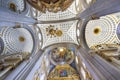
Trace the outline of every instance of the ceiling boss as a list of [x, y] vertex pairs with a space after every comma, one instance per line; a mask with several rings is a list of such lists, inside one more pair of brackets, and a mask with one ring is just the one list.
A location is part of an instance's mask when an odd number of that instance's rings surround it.
[[53, 36], [56, 37], [61, 37], [63, 33], [61, 29], [60, 31], [57, 27], [56, 29], [53, 25], [50, 25], [50, 27], [49, 25], [47, 29], [46, 27], [46, 33], [48, 37], [49, 35], [51, 39]]
[[56, 12], [60, 11], [64, 11], [71, 5], [74, 0], [27, 0], [29, 4], [35, 8], [36, 9], [44, 13], [47, 11], [56, 13]]

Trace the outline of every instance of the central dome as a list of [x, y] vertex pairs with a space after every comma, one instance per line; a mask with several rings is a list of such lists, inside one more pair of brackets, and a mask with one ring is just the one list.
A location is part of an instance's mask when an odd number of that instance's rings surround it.
[[45, 2], [49, 4], [51, 3], [55, 3], [59, 1], [60, 0], [39, 0]]
[[71, 5], [74, 0], [27, 0], [31, 6], [32, 6], [36, 9], [44, 13], [47, 11], [56, 13], [56, 12], [60, 11], [64, 11]]

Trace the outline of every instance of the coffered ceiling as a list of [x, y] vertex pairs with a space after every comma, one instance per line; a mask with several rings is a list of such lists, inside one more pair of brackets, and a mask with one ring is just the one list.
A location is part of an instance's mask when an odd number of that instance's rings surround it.
[[[43, 44], [42, 48], [46, 47], [53, 44], [60, 43], [71, 43], [78, 44], [76, 34], [77, 36], [76, 31], [76, 29], [77, 21], [70, 21], [68, 22], [59, 23], [51, 24], [38, 24], [39, 28], [41, 29], [43, 40]], [[48, 37], [46, 30], [46, 28], [49, 28], [47, 27], [51, 25], [55, 27], [53, 28], [56, 29], [57, 27], [57, 29], [62, 31], [62, 35], [60, 36], [55, 36], [57, 37], [52, 36], [51, 38], [50, 34]]]

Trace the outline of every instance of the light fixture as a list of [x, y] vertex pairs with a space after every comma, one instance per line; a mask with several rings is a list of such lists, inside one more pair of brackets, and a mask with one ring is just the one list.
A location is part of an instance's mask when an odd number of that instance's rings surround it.
[[76, 60], [77, 65], [78, 63], [78, 57], [76, 55], [76, 59], [75, 57]]
[[84, 69], [83, 68], [82, 66], [81, 69], [81, 73], [83, 76], [84, 80], [86, 80], [86, 74]]
[[62, 48], [60, 48], [59, 51], [62, 52], [65, 50]]

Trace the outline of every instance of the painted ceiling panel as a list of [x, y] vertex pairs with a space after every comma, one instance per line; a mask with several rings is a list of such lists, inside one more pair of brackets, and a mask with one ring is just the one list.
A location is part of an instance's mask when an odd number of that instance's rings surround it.
[[[38, 25], [41, 30], [43, 38], [43, 44], [42, 48], [43, 48], [49, 45], [57, 43], [65, 43], [63, 42], [67, 43], [65, 42], [69, 43], [73, 43], [78, 44], [76, 34], [76, 27], [77, 21], [72, 21], [68, 22], [61, 23], [51, 24], [38, 24]], [[57, 37], [51, 36], [53, 37], [47, 36], [46, 29], [46, 27], [47, 29], [49, 25], [53, 25], [55, 29], [56, 28], [59, 28], [57, 29], [62, 31], [62, 35], [60, 36], [55, 36]]]

